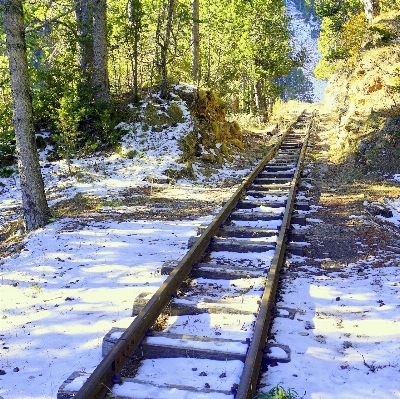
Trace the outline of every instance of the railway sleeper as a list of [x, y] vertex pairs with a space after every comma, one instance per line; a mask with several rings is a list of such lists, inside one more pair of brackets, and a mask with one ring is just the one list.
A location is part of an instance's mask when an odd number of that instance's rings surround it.
[[296, 142], [292, 143], [285, 143], [281, 145], [280, 149], [283, 150], [292, 149], [296, 149], [301, 148], [302, 143], [299, 143]]
[[251, 195], [248, 193], [259, 192], [268, 192], [268, 194], [283, 195], [287, 195], [288, 193], [288, 189], [290, 188], [289, 184], [260, 184], [252, 183], [249, 190], [247, 191], [247, 195]]
[[258, 178], [264, 179], [269, 178], [284, 178], [289, 179], [293, 178], [293, 175], [295, 170], [292, 168], [291, 168], [287, 171], [267, 171], [265, 170], [258, 175]]
[[257, 212], [259, 211], [249, 212], [243, 212], [233, 211], [230, 216], [230, 220], [243, 221], [256, 221], [254, 220], [267, 221], [280, 220], [283, 216], [283, 212], [277, 213]]
[[[233, 279], [255, 278], [260, 276], [260, 274], [267, 273], [269, 269], [268, 267], [254, 267], [244, 263], [235, 265], [211, 263], [198, 263], [194, 265], [190, 275], [194, 278], [224, 279], [235, 280]], [[178, 264], [178, 261], [167, 261], [161, 268], [161, 275], [169, 275]]]
[[284, 164], [287, 166], [291, 165], [295, 166], [296, 163], [297, 165], [298, 158], [299, 156], [297, 155], [281, 153], [281, 154], [278, 153], [276, 157], [275, 159], [274, 157], [274, 163], [272, 164], [276, 164], [280, 165]]
[[290, 184], [291, 180], [291, 177], [290, 179], [285, 177], [270, 177], [268, 178], [257, 178], [254, 180], [254, 184], [269, 185], [273, 185], [277, 184], [281, 185]]
[[[276, 243], [266, 242], [259, 242], [247, 240], [240, 240], [233, 238], [219, 238], [213, 237], [209, 243], [208, 250], [217, 252], [222, 251], [242, 253], [260, 252], [266, 252], [275, 249]], [[190, 248], [199, 240], [200, 236], [194, 236], [189, 238], [188, 244], [188, 248]]]
[[[146, 399], [163, 398], [175, 398], [173, 399], [189, 398], [193, 395], [206, 394], [212, 395], [212, 399], [220, 399], [231, 398], [233, 393], [232, 391], [214, 389], [210, 388], [197, 388], [188, 386], [173, 384], [164, 384], [160, 385], [147, 381], [142, 381], [135, 378], [125, 378], [121, 387], [116, 388], [111, 398], [116, 399], [143, 399], [143, 393], [146, 392]], [[188, 392], [188, 394], [184, 396], [178, 392], [181, 391]], [[125, 393], [119, 394], [121, 388]], [[135, 396], [134, 391], [139, 394]]]
[[[191, 358], [217, 360], [225, 361], [230, 360], [239, 360], [244, 362], [250, 340], [235, 340], [192, 335], [163, 332], [151, 331], [133, 355], [142, 358], [150, 359], [171, 358]], [[291, 351], [288, 345], [270, 342], [266, 342], [263, 351], [263, 364], [270, 364], [273, 362], [288, 363], [291, 359]], [[117, 328], [113, 327], [105, 336], [102, 343], [102, 356], [105, 357], [125, 331], [125, 328]]]
[[[286, 201], [288, 194], [287, 190], [281, 190], [283, 189], [278, 190], [274, 189], [263, 189], [262, 186], [256, 186], [258, 187], [253, 187], [249, 190], [246, 192], [246, 196], [249, 197], [256, 198], [258, 199], [265, 198], [266, 194], [269, 195], [273, 195], [274, 197], [281, 198], [285, 198], [285, 202]], [[261, 187], [261, 189], [258, 188]], [[268, 193], [265, 192], [268, 191]]]
[[[246, 356], [248, 345], [247, 341], [234, 340], [219, 338], [214, 338], [192, 335], [152, 331], [144, 340], [133, 356], [150, 359], [186, 357], [203, 359], [218, 360], [239, 360], [244, 361]], [[102, 350], [102, 355], [104, 358], [126, 329], [121, 328], [112, 328], [103, 339]]]
[[[240, 302], [224, 300], [219, 300], [208, 298], [202, 298], [202, 306], [197, 302], [179, 298], [174, 298], [166, 308], [165, 312], [172, 316], [177, 316], [196, 315], [208, 313], [209, 314], [224, 314], [247, 315], [254, 314], [255, 310], [254, 308], [250, 310], [246, 308], [247, 304], [244, 305]], [[132, 316], [138, 315], [150, 299], [143, 296], [138, 296], [135, 300], [132, 309]]]
[[[273, 236], [278, 235], [278, 231], [274, 229], [267, 229], [251, 227], [227, 226], [224, 225], [220, 227], [215, 236], [218, 237], [227, 237], [246, 238], [250, 238], [269, 237]], [[200, 225], [197, 230], [199, 236], [207, 229], [208, 225]]]
[[[244, 199], [240, 199], [236, 205], [236, 209], [253, 209], [261, 206], [265, 206], [269, 208], [284, 208], [286, 204], [286, 201], [267, 201], [269, 202], [263, 201], [253, 201]], [[223, 206], [225, 203], [224, 201]]]
[[261, 174], [266, 173], [276, 173], [283, 172], [281, 173], [290, 172], [288, 171], [293, 172], [295, 171], [295, 166], [290, 166], [281, 165], [283, 166], [267, 164], [268, 165], [264, 167], [263, 172], [261, 172]]
[[[273, 215], [261, 212], [251, 212], [245, 213], [233, 212], [229, 218], [234, 221], [267, 221], [279, 220], [283, 217], [279, 215]], [[302, 226], [306, 226], [306, 219], [305, 215], [299, 214], [297, 212], [293, 212], [291, 218], [291, 223], [296, 224]]]

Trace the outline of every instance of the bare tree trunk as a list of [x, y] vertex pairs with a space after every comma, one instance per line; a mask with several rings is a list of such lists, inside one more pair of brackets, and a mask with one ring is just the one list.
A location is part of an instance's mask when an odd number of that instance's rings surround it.
[[194, 82], [198, 82], [200, 79], [200, 47], [199, 24], [199, 0], [193, 0], [192, 5], [192, 46], [192, 78]]
[[108, 56], [106, 15], [107, 7], [107, 0], [93, 0], [93, 44], [94, 54], [93, 63], [92, 84], [94, 91], [93, 98], [97, 101], [109, 103], [110, 99], [109, 77], [108, 72]]
[[167, 11], [167, 19], [166, 30], [163, 44], [161, 48], [160, 60], [161, 64], [161, 79], [162, 77], [161, 86], [161, 92], [160, 94], [161, 98], [166, 98], [168, 90], [167, 71], [167, 62], [168, 50], [170, 43], [170, 38], [171, 34], [173, 17], [174, 9], [174, 0], [168, 0]]
[[93, 24], [93, 19], [92, 8], [88, 0], [74, 0], [75, 6], [75, 13], [77, 22], [78, 44], [78, 60], [80, 68], [85, 74], [90, 73], [93, 67], [93, 40], [92, 36]]
[[27, 231], [44, 226], [50, 216], [50, 212], [45, 195], [44, 188], [34, 134], [33, 115], [26, 50], [24, 21], [22, 4], [22, 0], [4, 0], [6, 42], [9, 62], [11, 85], [11, 90], [13, 101], [13, 122], [15, 131], [20, 179], [25, 226]]
[[262, 84], [261, 80], [257, 80], [254, 84], [255, 98], [256, 105], [258, 118], [261, 123], [261, 119], [262, 120], [265, 108], [265, 104], [262, 91]]
[[380, 4], [379, 0], [362, 0], [363, 5], [365, 10], [366, 17], [369, 24], [372, 24], [374, 18], [379, 15], [380, 11]]
[[134, 103], [139, 103], [138, 71], [138, 60], [139, 52], [138, 52], [140, 36], [142, 27], [142, 21], [143, 13], [142, 4], [141, 0], [128, 0], [128, 15], [130, 32], [131, 40], [133, 40], [133, 66], [132, 64], [133, 72]]

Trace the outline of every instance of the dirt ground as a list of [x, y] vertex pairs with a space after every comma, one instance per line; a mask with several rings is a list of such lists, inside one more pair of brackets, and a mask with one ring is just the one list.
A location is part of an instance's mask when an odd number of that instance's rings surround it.
[[332, 162], [332, 153], [329, 146], [329, 132], [334, 122], [327, 118], [317, 118], [318, 124], [313, 127], [304, 173], [303, 184], [306, 188], [306, 196], [311, 197], [310, 204], [315, 212], [308, 217], [310, 226], [306, 234], [306, 240], [310, 245], [305, 248], [305, 255], [317, 266], [321, 265], [325, 269], [336, 269], [364, 260], [375, 266], [389, 266], [400, 252], [399, 229], [384, 218], [390, 215], [390, 211], [385, 205], [385, 201], [400, 197], [400, 184], [395, 182], [366, 176], [363, 180], [352, 181], [348, 177], [350, 169], [359, 166], [345, 161], [340, 164]]

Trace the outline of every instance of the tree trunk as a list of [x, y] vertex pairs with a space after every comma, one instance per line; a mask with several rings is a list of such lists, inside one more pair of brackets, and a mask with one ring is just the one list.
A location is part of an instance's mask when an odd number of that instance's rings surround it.
[[93, 19], [92, 8], [88, 0], [74, 0], [75, 6], [75, 13], [77, 22], [78, 44], [78, 60], [81, 71], [85, 74], [90, 73], [93, 67], [93, 40], [92, 36], [93, 24]]
[[263, 98], [262, 87], [262, 81], [260, 80], [256, 80], [254, 84], [255, 98], [257, 113], [260, 122], [262, 120], [265, 108], [265, 103]]
[[170, 38], [172, 27], [173, 16], [174, 10], [174, 0], [168, 0], [167, 11], [167, 17], [166, 30], [163, 44], [161, 48], [160, 60], [161, 66], [161, 79], [162, 77], [161, 86], [161, 92], [160, 94], [161, 98], [165, 98], [167, 96], [168, 92], [167, 69], [167, 62], [168, 50], [170, 43]]
[[143, 12], [141, 0], [128, 0], [128, 20], [131, 39], [133, 42], [133, 66], [132, 64], [133, 72], [133, 78], [134, 100], [135, 103], [139, 103], [138, 71], [138, 60], [139, 52], [138, 52], [140, 36], [142, 27], [142, 22]]
[[193, 0], [192, 5], [192, 64], [192, 78], [194, 82], [199, 82], [200, 78], [200, 47], [199, 24], [199, 0]]
[[379, 15], [380, 11], [380, 4], [379, 0], [362, 0], [366, 16], [366, 18], [369, 24], [372, 24], [373, 18], [374, 18]]
[[94, 54], [93, 63], [92, 84], [94, 92], [93, 95], [95, 101], [108, 103], [110, 99], [109, 77], [108, 72], [108, 57], [106, 11], [107, 9], [107, 0], [93, 0], [93, 50]]
[[11, 88], [13, 103], [13, 123], [15, 131], [22, 199], [25, 227], [27, 231], [44, 226], [50, 216], [50, 212], [45, 195], [43, 182], [36, 145], [34, 131], [32, 102], [31, 98], [26, 49], [23, 10], [21, 0], [4, 0], [5, 21], [6, 43], [9, 61]]

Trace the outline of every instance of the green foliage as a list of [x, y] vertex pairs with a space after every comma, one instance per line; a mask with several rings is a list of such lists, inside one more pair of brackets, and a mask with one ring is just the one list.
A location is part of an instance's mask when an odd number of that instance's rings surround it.
[[[9, 75], [3, 73], [6, 71], [7, 59], [0, 54], [0, 94], [1, 92], [0, 101], [0, 167], [9, 166], [15, 162], [15, 136], [12, 124], [12, 107], [9, 83]], [[0, 35], [1, 40], [4, 36]]]
[[[51, 132], [52, 138], [60, 154], [67, 159], [100, 149], [106, 149], [116, 145], [121, 138], [122, 132], [113, 128], [121, 120], [113, 104], [93, 104], [90, 71], [82, 71], [78, 64], [77, 25], [75, 12], [65, 13], [65, 9], [73, 9], [74, 1], [57, 2], [32, 0], [24, 3], [27, 31], [26, 35], [35, 123], [36, 128], [44, 127]], [[277, 80], [303, 61], [305, 55], [292, 53], [284, 0], [221, 0], [200, 3], [201, 73], [200, 86], [211, 87], [222, 98], [221, 102], [229, 104], [234, 96], [240, 99], [239, 103], [249, 110], [254, 108], [252, 89], [256, 81], [262, 81], [262, 97], [274, 100], [280, 91]], [[109, 75], [113, 98], [117, 102], [129, 97], [138, 104], [143, 90], [152, 91], [159, 82], [160, 70], [160, 54], [166, 22], [165, 0], [108, 0]], [[175, 0], [172, 31], [167, 63], [170, 82], [191, 81], [191, 3], [183, 0]], [[1, 50], [0, 55], [0, 85], [3, 99], [0, 103], [0, 166], [13, 161], [14, 148], [11, 125], [9, 81], [5, 51], [5, 35], [0, 33]], [[162, 111], [164, 116], [146, 115], [145, 119], [160, 119], [156, 122], [149, 120], [142, 121], [149, 126], [162, 126], [165, 115], [165, 124], [177, 124], [183, 122], [183, 114], [178, 105], [172, 102]], [[297, 0], [305, 9], [312, 6], [312, 0]]]
[[357, 0], [347, 0], [340, 2], [332, 0], [318, 0], [316, 3], [316, 9], [319, 16], [323, 18], [318, 46], [320, 51], [323, 55], [315, 70], [316, 77], [320, 79], [325, 79], [331, 76], [341, 61], [353, 63], [361, 47], [367, 36], [367, 25], [361, 1]]
[[60, 155], [66, 159], [69, 171], [71, 173], [70, 159], [77, 154], [78, 140], [80, 135], [79, 130], [79, 123], [82, 117], [80, 109], [76, 109], [77, 100], [76, 95], [73, 91], [67, 91], [60, 100], [60, 106], [57, 111], [57, 117], [54, 122], [58, 133], [53, 138], [57, 146], [58, 152]]
[[12, 128], [10, 107], [10, 103], [8, 109], [7, 104], [0, 103], [0, 167], [12, 165], [15, 161], [15, 144], [14, 131]]
[[191, 162], [187, 161], [185, 162], [186, 166], [182, 168], [169, 168], [164, 171], [164, 174], [168, 177], [175, 180], [184, 179], [194, 180], [196, 179], [196, 175]]
[[176, 124], [181, 123], [184, 121], [183, 112], [181, 108], [175, 103], [171, 103], [168, 107], [166, 111], [172, 122], [172, 124]]
[[16, 170], [6, 167], [1, 167], [0, 170], [0, 177], [9, 177], [16, 172], [14, 171]]
[[44, 150], [46, 148], [46, 144], [45, 140], [42, 135], [37, 135], [36, 138], [36, 145], [39, 150]]
[[397, 38], [397, 34], [386, 28], [381, 26], [375, 25], [368, 28], [368, 29], [373, 35], [377, 36], [378, 40], [379, 40], [384, 43], [388, 42]]
[[198, 134], [193, 131], [188, 134], [184, 136], [179, 140], [178, 145], [180, 149], [183, 153], [183, 160], [186, 161], [191, 160], [199, 151], [198, 143], [197, 139], [197, 135]]
[[296, 390], [290, 388], [288, 389], [283, 388], [281, 383], [280, 383], [266, 393], [258, 396], [254, 399], [303, 399], [299, 395]]

